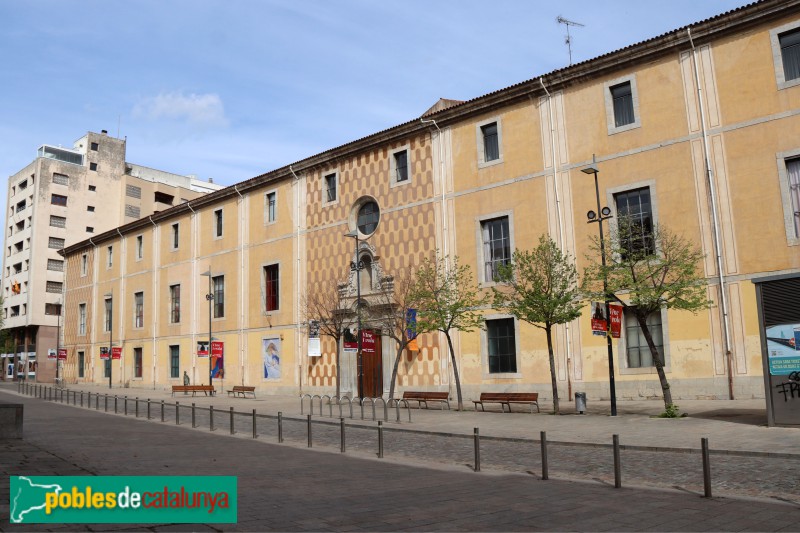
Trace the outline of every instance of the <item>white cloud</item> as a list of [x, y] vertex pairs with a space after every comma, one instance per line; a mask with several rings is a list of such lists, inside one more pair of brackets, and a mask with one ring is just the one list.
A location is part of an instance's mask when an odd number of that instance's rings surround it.
[[184, 122], [195, 127], [223, 127], [228, 125], [228, 121], [225, 115], [224, 108], [221, 98], [216, 94], [201, 94], [176, 92], [162, 93], [154, 97], [145, 98], [135, 105], [132, 112], [133, 116], [137, 118], [141, 117], [151, 120], [169, 120], [179, 122]]

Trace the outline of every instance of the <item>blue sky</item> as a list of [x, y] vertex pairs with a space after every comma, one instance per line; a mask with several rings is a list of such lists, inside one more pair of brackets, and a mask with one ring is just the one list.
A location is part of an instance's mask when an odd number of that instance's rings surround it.
[[[441, 97], [466, 100], [568, 65], [564, 26], [556, 23], [557, 15], [586, 25], [572, 30], [574, 62], [580, 62], [746, 4], [741, 0], [586, 1], [482, 0], [358, 0], [96, 1], [0, 1], [0, 47], [4, 59], [0, 79], [0, 176], [4, 181], [34, 159], [37, 147], [43, 143], [69, 146], [86, 132], [107, 129], [111, 135], [127, 136], [127, 161], [229, 185], [417, 117]], [[6, 183], [0, 189], [0, 202], [5, 205]]]

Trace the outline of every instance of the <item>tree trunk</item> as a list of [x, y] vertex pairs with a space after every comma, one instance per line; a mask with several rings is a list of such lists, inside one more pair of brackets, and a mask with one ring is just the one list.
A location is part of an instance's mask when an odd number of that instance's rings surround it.
[[548, 348], [551, 381], [552, 387], [554, 411], [555, 415], [560, 413], [555, 366], [554, 355], [552, 343], [552, 325], [546, 324], [545, 328]]
[[664, 363], [661, 355], [654, 343], [653, 339], [646, 322], [646, 316], [640, 316], [637, 312], [636, 316], [637, 320], [647, 343], [656, 368], [662, 390], [665, 408], [668, 408], [673, 402], [670, 387], [664, 369]]
[[395, 387], [396, 383], [399, 364], [403, 351], [402, 343], [398, 343], [398, 348], [395, 359], [393, 367], [390, 385], [389, 394], [389, 398], [390, 400], [394, 398]]
[[460, 380], [458, 369], [456, 362], [452, 340], [448, 331], [444, 331], [447, 339], [454, 375], [454, 379], [456, 384], [457, 396], [457, 404], [458, 402], [457, 411], [463, 411], [463, 404]]
[[335, 357], [336, 357], [335, 363], [336, 381], [336, 396], [340, 398], [340, 387], [341, 383], [340, 378], [341, 373], [340, 370], [340, 339], [335, 339], [336, 343], [336, 353]]

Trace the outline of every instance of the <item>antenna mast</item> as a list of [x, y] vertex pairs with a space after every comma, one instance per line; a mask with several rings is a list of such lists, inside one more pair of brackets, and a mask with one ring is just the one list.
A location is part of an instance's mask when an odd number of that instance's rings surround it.
[[569, 59], [569, 65], [573, 64], [572, 63], [571, 40], [569, 29], [570, 26], [583, 27], [586, 25], [577, 22], [566, 19], [559, 15], [556, 20], [560, 24], [564, 24], [566, 27], [567, 34], [565, 38], [565, 43], [568, 47]]

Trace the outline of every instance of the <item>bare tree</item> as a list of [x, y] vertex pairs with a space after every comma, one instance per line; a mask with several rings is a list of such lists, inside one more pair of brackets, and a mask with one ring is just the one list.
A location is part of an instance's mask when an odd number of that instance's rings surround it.
[[302, 307], [304, 319], [307, 323], [312, 320], [317, 321], [319, 325], [320, 335], [331, 337], [334, 341], [336, 346], [335, 359], [336, 387], [336, 397], [340, 396], [341, 383], [340, 379], [341, 373], [340, 360], [341, 341], [345, 329], [349, 329], [355, 321], [355, 315], [348, 307], [348, 300], [346, 292], [347, 281], [327, 281], [316, 283], [312, 289], [307, 292], [303, 298]]

